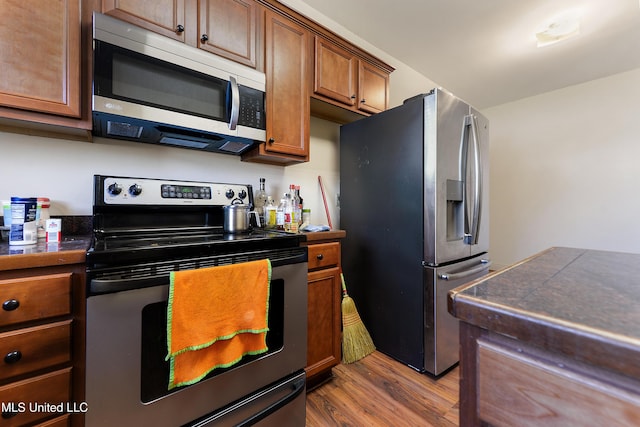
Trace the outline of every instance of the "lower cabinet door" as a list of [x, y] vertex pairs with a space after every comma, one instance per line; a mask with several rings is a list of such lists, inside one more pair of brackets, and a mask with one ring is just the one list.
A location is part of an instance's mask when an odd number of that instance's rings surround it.
[[341, 296], [340, 269], [336, 267], [310, 272], [308, 276], [308, 313], [307, 366], [306, 371], [309, 378], [329, 370], [341, 361], [341, 334], [339, 333], [341, 325]]

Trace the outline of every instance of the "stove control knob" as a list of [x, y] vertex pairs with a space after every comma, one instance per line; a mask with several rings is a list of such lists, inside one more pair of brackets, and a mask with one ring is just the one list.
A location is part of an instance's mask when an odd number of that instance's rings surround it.
[[232, 189], [228, 189], [225, 194], [225, 195], [228, 199], [232, 199], [234, 197], [235, 193]]
[[238, 197], [241, 199], [245, 199], [247, 196], [247, 192], [243, 189], [241, 189], [238, 194]]
[[142, 192], [142, 187], [138, 184], [134, 184], [129, 187], [129, 193], [133, 196], [137, 196], [141, 194]]
[[107, 190], [110, 195], [116, 196], [120, 194], [122, 190], [122, 186], [121, 185], [117, 183], [114, 183], [109, 185]]

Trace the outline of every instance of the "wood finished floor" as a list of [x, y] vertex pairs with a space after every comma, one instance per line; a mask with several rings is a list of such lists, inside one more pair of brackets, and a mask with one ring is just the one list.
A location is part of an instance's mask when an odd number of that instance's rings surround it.
[[346, 426], [355, 427], [394, 426], [429, 427], [453, 427], [459, 424], [458, 406], [459, 402], [459, 366], [437, 380], [427, 375], [419, 373], [379, 352], [375, 352], [353, 364], [341, 364], [333, 368], [334, 378], [307, 394], [306, 427]]

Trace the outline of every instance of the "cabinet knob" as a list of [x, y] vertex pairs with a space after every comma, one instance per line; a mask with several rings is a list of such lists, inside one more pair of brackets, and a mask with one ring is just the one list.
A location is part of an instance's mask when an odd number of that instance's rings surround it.
[[19, 350], [15, 350], [10, 352], [6, 354], [4, 358], [4, 362], [8, 364], [12, 364], [17, 362], [21, 359], [22, 355], [20, 351]]
[[356, 95], [354, 93], [352, 96], [351, 94], [351, 99], [356, 99]]
[[18, 308], [20, 304], [18, 300], [14, 299], [10, 299], [10, 300], [5, 301], [2, 305], [3, 310], [8, 311], [12, 311]]
[[316, 257], [317, 259], [321, 261], [321, 259], [322, 261], [324, 257], [323, 254], [318, 254]]
[[361, 103], [364, 103], [362, 104], [366, 103], [366, 99], [363, 98], [361, 101]]
[[178, 26], [177, 24], [176, 31], [178, 33], [183, 33], [185, 29], [183, 25], [179, 24]]
[[269, 138], [268, 142], [270, 143], [268, 144], [272, 144], [276, 141], [275, 140], [272, 136], [271, 138]]
[[208, 39], [209, 39], [207, 34], [202, 34], [201, 38], [201, 42], [204, 43], [208, 41]]

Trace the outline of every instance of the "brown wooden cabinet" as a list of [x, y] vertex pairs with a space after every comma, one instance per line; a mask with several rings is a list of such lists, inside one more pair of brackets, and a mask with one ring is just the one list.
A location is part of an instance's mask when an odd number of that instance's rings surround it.
[[[106, 14], [149, 30], [180, 41], [186, 42], [185, 0], [139, 0], [135, 1], [117, 0], [102, 0], [102, 13]], [[191, 22], [190, 25], [195, 25], [195, 22]]]
[[170, 0], [141, 0], [136, 2], [116, 0], [103, 0], [102, 5], [103, 13], [218, 55], [254, 68], [262, 69], [258, 46], [261, 46], [261, 8], [252, 0]]
[[[0, 269], [0, 356], [3, 361], [0, 365], [0, 401], [6, 404], [11, 402], [15, 404], [13, 408], [3, 405], [2, 412], [3, 425], [12, 426], [24, 425], [71, 426], [79, 427], [85, 424], [81, 411], [73, 413], [83, 401], [84, 391], [84, 264], [60, 265], [38, 268], [38, 256], [28, 256], [35, 268]], [[63, 411], [48, 409], [36, 410], [33, 404], [62, 405]], [[12, 261], [13, 256], [7, 256], [5, 260]]]
[[[366, 115], [378, 113], [387, 109], [389, 100], [389, 75], [392, 70], [381, 64], [375, 65], [347, 49], [321, 36], [315, 35], [314, 54], [313, 97], [317, 99], [362, 115]], [[345, 121], [338, 118], [337, 121]]]
[[85, 129], [90, 129], [91, 123], [83, 111], [83, 85], [81, 55], [82, 49], [81, 0], [65, 0], [53, 2], [41, 2], [36, 9], [25, 7], [25, 3], [17, 0], [6, 0], [2, 6], [2, 14], [4, 35], [0, 40], [0, 69], [2, 73], [0, 80], [0, 118], [13, 119]]
[[359, 59], [358, 86], [357, 108], [362, 111], [373, 114], [379, 113], [387, 109], [389, 102], [389, 72], [365, 61]]
[[310, 68], [309, 53], [309, 31], [297, 23], [278, 13], [266, 10], [265, 31], [266, 116], [266, 143], [243, 155], [242, 159], [246, 161], [287, 165], [308, 161], [309, 151], [310, 105], [307, 81]]
[[523, 342], [462, 322], [461, 327], [462, 351], [461, 413], [461, 425], [522, 426], [563, 425], [598, 426], [624, 426], [635, 425], [640, 418], [640, 381], [622, 374], [585, 363], [547, 349], [531, 346]]
[[262, 68], [262, 64], [258, 67], [258, 51], [258, 44], [261, 48], [262, 37], [260, 31], [262, 27], [262, 9], [252, 0], [208, 0], [199, 2], [199, 44], [200, 48], [254, 68]]
[[314, 93], [331, 99], [341, 103], [349, 107], [353, 107], [356, 105], [358, 89], [357, 87], [358, 59], [351, 53], [331, 42], [319, 36], [315, 36]]
[[339, 241], [308, 242], [308, 308], [307, 367], [305, 368], [307, 376], [307, 390], [312, 389], [331, 377], [331, 369], [341, 362], [341, 310], [340, 245]]

